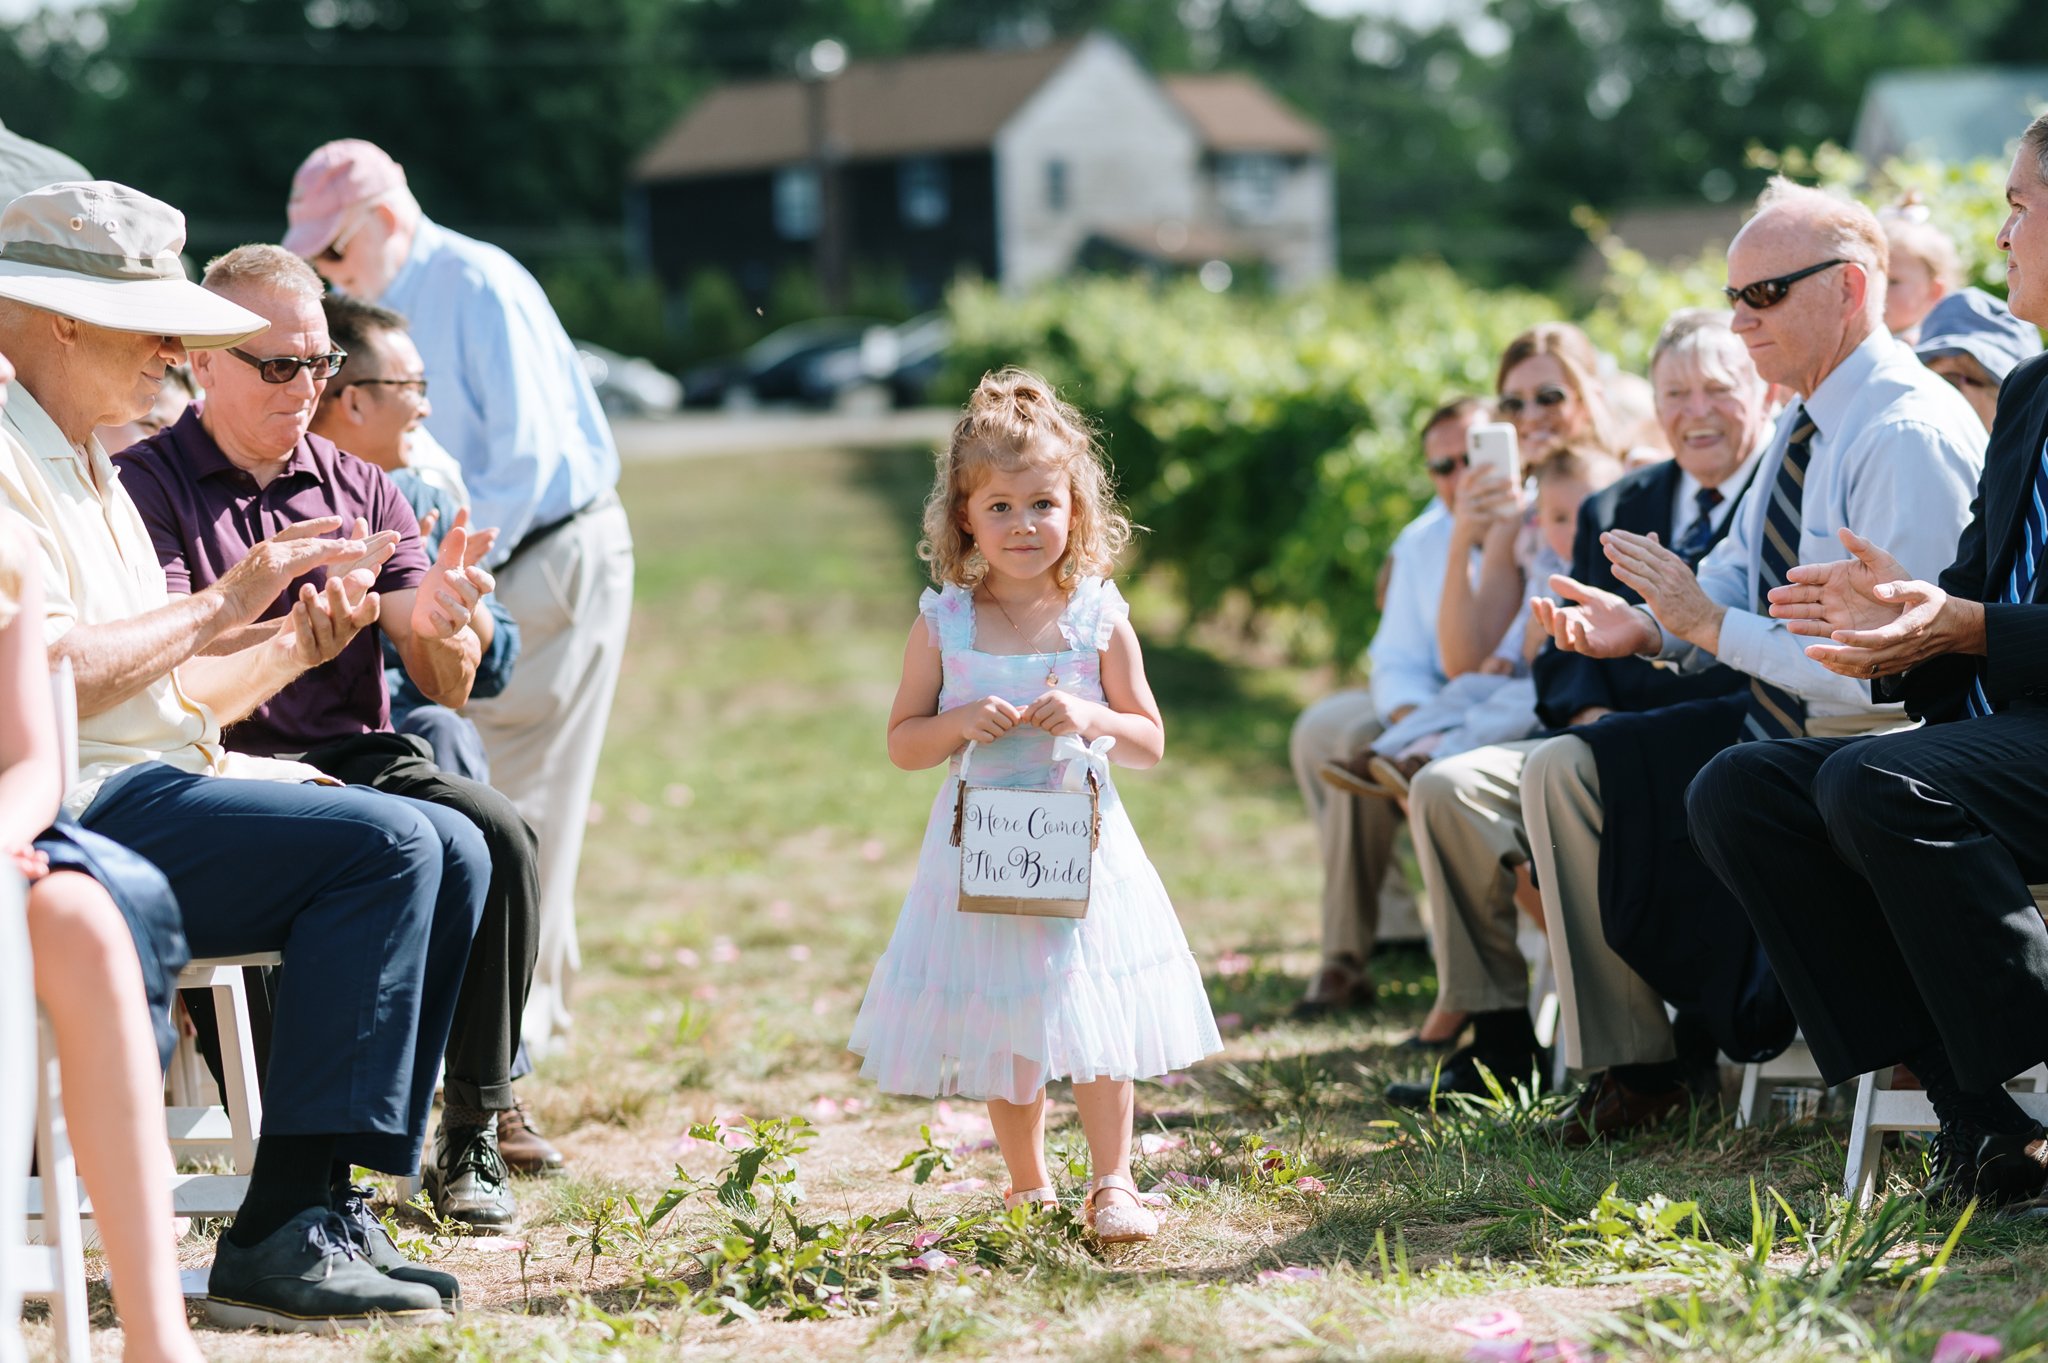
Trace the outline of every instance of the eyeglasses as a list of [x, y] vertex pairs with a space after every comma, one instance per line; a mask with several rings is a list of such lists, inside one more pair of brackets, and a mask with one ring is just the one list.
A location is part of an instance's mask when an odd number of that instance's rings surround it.
[[1725, 287], [1723, 291], [1731, 305], [1740, 301], [1753, 310], [1761, 311], [1775, 306], [1786, 298], [1793, 284], [1829, 268], [1850, 263], [1847, 259], [1837, 258], [1774, 278], [1757, 281], [1742, 287]]
[[306, 370], [316, 382], [331, 378], [339, 372], [347, 357], [346, 352], [339, 351], [308, 357], [287, 356], [264, 358], [254, 356], [236, 347], [228, 347], [227, 353], [256, 368], [264, 382], [272, 384], [285, 384], [293, 381], [302, 369]]
[[1426, 460], [1425, 467], [1430, 475], [1440, 478], [1447, 477], [1467, 467], [1469, 463], [1467, 456], [1462, 453], [1445, 458]]
[[428, 380], [424, 377], [410, 379], [397, 379], [375, 378], [355, 379], [341, 385], [336, 391], [354, 386], [387, 386], [407, 390], [423, 400], [428, 394]]
[[1508, 395], [1498, 398], [1495, 404], [1498, 411], [1511, 419], [1519, 416], [1532, 404], [1544, 408], [1551, 408], [1563, 404], [1570, 395], [1566, 389], [1557, 385], [1546, 385], [1539, 388], [1529, 400], [1517, 395]]

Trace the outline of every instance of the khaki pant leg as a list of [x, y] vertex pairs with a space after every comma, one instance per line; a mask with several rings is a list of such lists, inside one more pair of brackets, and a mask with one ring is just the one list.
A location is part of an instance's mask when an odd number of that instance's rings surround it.
[[615, 503], [585, 514], [509, 564], [498, 576], [497, 591], [521, 628], [521, 649], [510, 682], [501, 694], [465, 706], [486, 744], [493, 785], [509, 798], [538, 837], [541, 908], [538, 953], [521, 1031], [531, 1050], [538, 1055], [567, 1032], [569, 983], [580, 962], [575, 919], [575, 885], [597, 764], [623, 657], [631, 608], [634, 561], [630, 530], [623, 509]]
[[1561, 1007], [1561, 1028], [1568, 1065], [1580, 1069], [1604, 1069], [1617, 1064], [1651, 1063], [1675, 1058], [1675, 1043], [1662, 998], [1606, 944], [1600, 916], [1599, 877], [1600, 841], [1604, 819], [1593, 749], [1576, 736], [1565, 735], [1542, 742], [1529, 756], [1523, 776], [1523, 805], [1545, 914], [1548, 939]]
[[1369, 959], [1377, 933], [1380, 889], [1393, 858], [1394, 841], [1400, 822], [1400, 809], [1393, 800], [1356, 797], [1333, 788], [1317, 774], [1322, 762], [1345, 759], [1369, 745], [1383, 728], [1367, 691], [1340, 691], [1310, 706], [1297, 720], [1290, 735], [1290, 763], [1317, 830], [1324, 872], [1322, 950], [1325, 961], [1348, 955], [1361, 963]]
[[1528, 842], [1522, 824], [1520, 789], [1525, 758], [1537, 743], [1526, 741], [1479, 748], [1427, 764], [1413, 781], [1409, 799], [1411, 833], [1425, 886], [1439, 984], [1437, 1004], [1446, 1010], [1481, 1012], [1525, 1007], [1528, 999], [1528, 968], [1516, 944], [1515, 867], [1529, 858]]

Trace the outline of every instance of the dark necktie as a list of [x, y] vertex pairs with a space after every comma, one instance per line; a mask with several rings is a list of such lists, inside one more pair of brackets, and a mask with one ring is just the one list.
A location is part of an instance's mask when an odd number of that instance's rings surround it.
[[[2044, 443], [2030, 484], [2024, 516], [2023, 536], [1999, 599], [2001, 604], [2014, 604], [2032, 601], [2039, 583], [2039, 571], [2048, 542], [2048, 443]], [[1984, 688], [1981, 663], [1979, 673], [1973, 684], [1968, 703], [1969, 712], [1974, 717], [1986, 716], [1994, 712]]]
[[1697, 515], [1672, 547], [1674, 551], [1690, 565], [1696, 566], [1709, 549], [1714, 531], [1712, 512], [1723, 500], [1723, 494], [1716, 488], [1701, 488], [1695, 495]]
[[[1756, 601], [1757, 613], [1769, 617], [1768, 591], [1787, 582], [1790, 568], [1798, 563], [1803, 486], [1811, 455], [1811, 442], [1818, 429], [1801, 406], [1796, 414], [1785, 456], [1771, 487], [1759, 548], [1760, 567]], [[1744, 739], [1773, 739], [1803, 736], [1806, 713], [1805, 701], [1753, 676], [1743, 735]]]

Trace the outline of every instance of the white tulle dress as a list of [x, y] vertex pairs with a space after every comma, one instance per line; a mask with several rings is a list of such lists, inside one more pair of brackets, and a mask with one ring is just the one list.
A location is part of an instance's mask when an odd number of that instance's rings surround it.
[[[1161, 1076], [1221, 1049], [1199, 969], [1163, 888], [1110, 781], [1102, 786], [1102, 834], [1092, 867], [1090, 909], [1081, 920], [961, 912], [958, 907], [959, 851], [950, 841], [959, 760], [956, 756], [932, 808], [913, 885], [866, 993], [848, 1046], [864, 1058], [861, 1074], [890, 1093], [1028, 1102], [1048, 1080], [1134, 1079]], [[1053, 654], [997, 655], [976, 651], [972, 592], [955, 586], [923, 593], [920, 610], [942, 656], [941, 711], [993, 694], [1020, 705], [1044, 693], [1053, 675], [1062, 689], [1102, 702], [1099, 652], [1129, 609], [1114, 586], [1096, 577], [1080, 581], [1059, 624], [1067, 649]], [[1051, 735], [1022, 725], [992, 744], [978, 745], [970, 767], [974, 785], [1057, 786]]]

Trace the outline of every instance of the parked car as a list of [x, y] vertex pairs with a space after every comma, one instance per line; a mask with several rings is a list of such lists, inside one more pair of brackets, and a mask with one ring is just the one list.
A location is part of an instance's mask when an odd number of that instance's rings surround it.
[[802, 376], [803, 399], [814, 405], [832, 405], [848, 392], [868, 384], [885, 389], [892, 404], [901, 408], [924, 402], [928, 388], [942, 366], [952, 338], [951, 322], [943, 312], [933, 311], [892, 327], [872, 327], [862, 336], [859, 345], [820, 352], [809, 358]]
[[805, 400], [801, 381], [805, 365], [825, 353], [858, 348], [867, 332], [887, 324], [871, 318], [843, 317], [817, 319], [791, 324], [761, 339], [741, 354], [692, 369], [684, 374], [685, 404], [694, 407]]
[[573, 343], [606, 413], [615, 416], [643, 416], [672, 414], [684, 404], [684, 384], [646, 359], [626, 356], [594, 343], [579, 341]]

